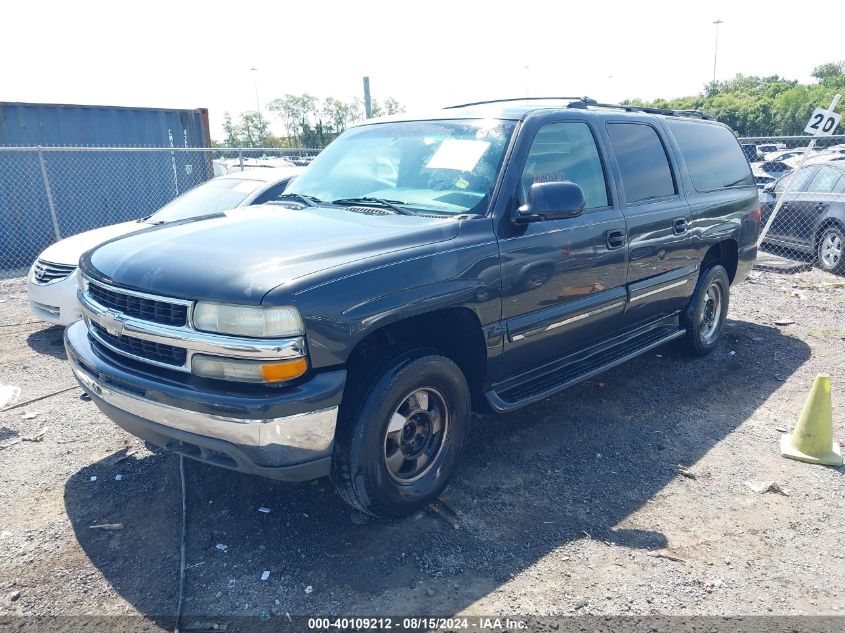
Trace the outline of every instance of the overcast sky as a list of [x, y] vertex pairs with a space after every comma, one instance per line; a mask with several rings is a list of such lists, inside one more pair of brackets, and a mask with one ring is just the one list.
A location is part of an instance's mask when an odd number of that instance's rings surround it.
[[841, 0], [821, 0], [811, 3], [736, 0], [623, 2], [523, 0], [512, 2], [450, 0], [349, 2], [322, 0], [271, 2], [195, 2], [191, 0], [131, 2], [49, 2], [30, 0], [4, 3], [0, 25], [0, 101], [12, 101], [185, 108], [206, 107], [210, 111], [212, 136], [220, 138], [223, 112], [256, 109], [255, 84], [262, 104], [287, 93], [351, 98], [362, 94], [362, 77], [369, 74], [374, 98], [395, 97], [411, 111], [488, 98], [522, 96], [585, 95], [606, 101], [696, 94], [712, 78], [716, 19], [721, 19], [717, 77], [723, 79], [738, 73], [782, 76], [808, 82], [814, 65], [845, 58]]

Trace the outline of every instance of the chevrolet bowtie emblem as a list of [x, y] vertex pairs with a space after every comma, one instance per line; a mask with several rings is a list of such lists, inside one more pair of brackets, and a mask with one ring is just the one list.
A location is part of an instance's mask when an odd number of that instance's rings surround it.
[[118, 337], [122, 335], [125, 325], [125, 321], [122, 315], [112, 312], [106, 312], [100, 316], [99, 323], [110, 335]]

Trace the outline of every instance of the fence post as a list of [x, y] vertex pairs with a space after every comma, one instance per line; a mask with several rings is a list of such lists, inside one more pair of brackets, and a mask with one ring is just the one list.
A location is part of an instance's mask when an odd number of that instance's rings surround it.
[[43, 183], [45, 190], [56, 240], [61, 240], [61, 235], [54, 203], [48, 176], [46, 168], [46, 164], [43, 155], [42, 146], [38, 145], [37, 149]]
[[242, 148], [239, 148], [238, 156], [239, 158], [240, 171], [242, 172], [244, 171], [243, 156], [243, 152]]

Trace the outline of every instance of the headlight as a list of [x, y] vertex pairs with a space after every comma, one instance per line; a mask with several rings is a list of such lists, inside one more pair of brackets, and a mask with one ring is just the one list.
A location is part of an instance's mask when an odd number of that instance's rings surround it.
[[217, 379], [246, 382], [265, 383], [280, 382], [296, 378], [304, 374], [308, 368], [307, 360], [302, 358], [280, 361], [259, 361], [237, 360], [205, 355], [194, 355], [192, 359], [192, 371], [195, 375]]
[[203, 331], [257, 338], [278, 338], [304, 335], [304, 328], [298, 311], [292, 307], [259, 307], [203, 302], [196, 302], [193, 312], [193, 324], [196, 329]]

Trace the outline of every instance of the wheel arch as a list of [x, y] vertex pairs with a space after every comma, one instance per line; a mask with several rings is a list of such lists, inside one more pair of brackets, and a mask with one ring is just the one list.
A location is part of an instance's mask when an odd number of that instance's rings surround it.
[[462, 371], [470, 388], [473, 400], [473, 407], [482, 406], [484, 401], [482, 393], [487, 371], [487, 351], [482, 326], [478, 316], [473, 310], [465, 307], [451, 307], [437, 309], [405, 317], [380, 326], [369, 332], [354, 345], [347, 360], [347, 369], [351, 382], [364, 380], [371, 374], [371, 370], [394, 350], [412, 347], [428, 348], [452, 360]]
[[738, 243], [735, 239], [731, 238], [717, 242], [710, 247], [702, 260], [701, 271], [705, 271], [712, 265], [718, 263], [725, 267], [731, 284], [733, 284], [738, 267], [739, 253]]

